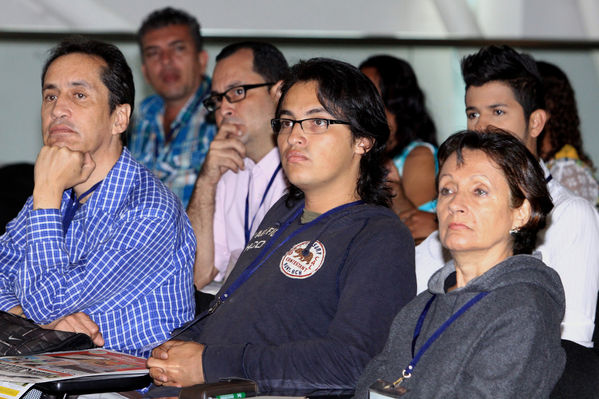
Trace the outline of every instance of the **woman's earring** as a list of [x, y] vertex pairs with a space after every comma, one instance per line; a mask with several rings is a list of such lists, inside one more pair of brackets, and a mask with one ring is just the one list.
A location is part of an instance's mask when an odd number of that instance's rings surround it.
[[509, 230], [509, 234], [512, 236], [514, 236], [519, 233], [520, 229], [519, 227], [513, 227], [513, 228]]

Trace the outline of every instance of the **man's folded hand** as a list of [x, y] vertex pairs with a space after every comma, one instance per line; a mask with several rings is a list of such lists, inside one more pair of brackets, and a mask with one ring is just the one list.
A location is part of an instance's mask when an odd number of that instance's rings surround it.
[[95, 345], [100, 346], [104, 346], [104, 340], [97, 324], [86, 314], [82, 312], [78, 312], [63, 317], [43, 326], [44, 328], [70, 332], [83, 333], [91, 337]]

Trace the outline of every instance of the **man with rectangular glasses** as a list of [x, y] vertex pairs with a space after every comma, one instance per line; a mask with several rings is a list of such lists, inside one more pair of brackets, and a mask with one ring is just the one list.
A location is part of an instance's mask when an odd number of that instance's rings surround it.
[[194, 277], [195, 287], [214, 294], [225, 278], [229, 267], [233, 265], [269, 209], [284, 193], [287, 187], [270, 123], [273, 117], [280, 94], [280, 83], [289, 66], [281, 52], [270, 44], [255, 42], [240, 42], [225, 47], [216, 58], [211, 95], [202, 102], [208, 110], [214, 112], [218, 128], [198, 177], [188, 210], [197, 239], [198, 249], [196, 255]]

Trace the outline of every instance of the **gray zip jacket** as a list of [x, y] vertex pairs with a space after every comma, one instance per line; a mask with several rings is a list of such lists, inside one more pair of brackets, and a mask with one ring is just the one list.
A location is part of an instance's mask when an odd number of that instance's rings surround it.
[[451, 261], [432, 276], [427, 291], [423, 292], [401, 310], [393, 321], [388, 339], [382, 352], [369, 363], [357, 385], [355, 398], [367, 398], [369, 386], [378, 379], [394, 382], [412, 359], [412, 343], [416, 324], [426, 304], [432, 296], [436, 296], [424, 320], [421, 332], [415, 343], [416, 354], [438, 327], [467, 302], [482, 291], [490, 292], [452, 323], [421, 357], [410, 378], [400, 384], [409, 390], [403, 397], [412, 398], [547, 398], [562, 373], [565, 363], [565, 354], [560, 344], [560, 322], [563, 318], [565, 304], [563, 288], [558, 274], [536, 257], [529, 255], [516, 255], [498, 264], [482, 275], [470, 281], [465, 287], [447, 293], [445, 288], [455, 284], [455, 266]]

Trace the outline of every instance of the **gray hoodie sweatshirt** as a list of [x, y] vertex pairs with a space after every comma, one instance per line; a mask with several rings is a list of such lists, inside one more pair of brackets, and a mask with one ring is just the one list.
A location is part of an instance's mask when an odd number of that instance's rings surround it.
[[428, 288], [400, 311], [393, 321], [388, 339], [382, 352], [370, 362], [359, 380], [355, 398], [367, 398], [369, 386], [378, 379], [394, 382], [412, 359], [412, 343], [416, 324], [426, 304], [433, 295], [437, 295], [424, 320], [420, 334], [416, 340], [414, 354], [419, 350], [440, 325], [472, 298], [484, 291], [489, 293], [465, 312], [441, 334], [422, 356], [410, 376], [400, 384], [409, 390], [403, 397], [411, 398], [544, 398], [548, 396], [561, 375], [565, 364], [565, 354], [560, 345], [560, 323], [564, 314], [564, 294], [559, 275], [535, 257], [528, 255], [519, 255], [508, 258], [465, 286], [447, 293], [445, 288], [455, 283], [455, 267], [452, 261], [431, 276]]

